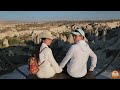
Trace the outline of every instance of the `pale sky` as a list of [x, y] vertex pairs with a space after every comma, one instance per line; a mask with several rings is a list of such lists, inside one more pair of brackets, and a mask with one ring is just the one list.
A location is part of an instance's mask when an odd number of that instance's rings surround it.
[[14, 20], [21, 21], [46, 21], [61, 20], [99, 20], [103, 19], [101, 20], [106, 19], [120, 19], [120, 11], [0, 11], [0, 21], [3, 20], [7, 20], [16, 21]]

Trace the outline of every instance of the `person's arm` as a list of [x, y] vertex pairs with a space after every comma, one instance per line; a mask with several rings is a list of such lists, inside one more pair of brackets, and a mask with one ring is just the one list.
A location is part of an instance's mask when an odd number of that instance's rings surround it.
[[70, 60], [74, 53], [74, 47], [72, 45], [71, 47], [68, 51], [66, 55], [60, 64], [60, 67], [63, 68], [64, 68], [68, 61]]
[[95, 53], [90, 49], [90, 53], [91, 61], [91, 65], [89, 71], [93, 71], [96, 66], [97, 62], [97, 57]]
[[54, 58], [53, 54], [52, 53], [51, 49], [49, 49], [48, 53], [50, 57], [49, 56], [49, 61], [56, 72], [57, 73], [63, 72], [62, 71], [62, 69], [58, 64]]

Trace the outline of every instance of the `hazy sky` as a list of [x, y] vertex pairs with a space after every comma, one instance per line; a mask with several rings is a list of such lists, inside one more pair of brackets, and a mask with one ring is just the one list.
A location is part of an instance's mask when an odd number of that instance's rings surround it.
[[106, 19], [120, 19], [120, 11], [0, 11], [0, 21], [3, 20], [10, 20], [15, 21], [13, 20], [22, 21], [47, 21], [52, 20], [50, 21], [55, 20], [91, 20], [95, 19], [93, 20]]

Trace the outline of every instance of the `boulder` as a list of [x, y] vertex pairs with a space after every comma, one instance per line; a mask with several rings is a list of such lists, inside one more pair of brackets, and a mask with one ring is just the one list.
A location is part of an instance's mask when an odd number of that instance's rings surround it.
[[8, 56], [14, 56], [14, 54], [10, 49], [8, 52]]

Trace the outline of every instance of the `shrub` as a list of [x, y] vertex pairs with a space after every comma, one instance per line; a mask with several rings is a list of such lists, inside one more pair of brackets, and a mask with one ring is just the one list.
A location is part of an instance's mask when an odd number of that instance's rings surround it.
[[11, 39], [8, 39], [10, 45], [19, 44], [20, 44], [20, 41], [19, 40], [14, 38], [9, 38]]
[[66, 35], [64, 36], [69, 37], [70, 32], [63, 32], [62, 35]]

